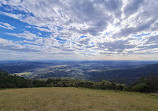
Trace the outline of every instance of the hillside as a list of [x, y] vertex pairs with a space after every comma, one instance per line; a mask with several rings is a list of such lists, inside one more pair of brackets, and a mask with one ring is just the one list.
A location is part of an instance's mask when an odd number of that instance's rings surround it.
[[8, 61], [4, 62], [0, 62], [0, 70], [2, 70], [6, 71], [10, 73], [16, 73], [28, 71], [33, 71], [34, 69], [46, 67], [50, 65], [50, 63], [36, 62], [34, 62], [30, 61], [32, 62], [26, 61]]
[[158, 64], [153, 64], [149, 65], [145, 65], [140, 67], [134, 68], [124, 69], [110, 70], [99, 72], [88, 73], [89, 76], [90, 74], [90, 78], [89, 78], [90, 80], [99, 81], [106, 79], [106, 80], [118, 82], [123, 83], [129, 84], [136, 80], [142, 76], [157, 75], [158, 77]]
[[25, 78], [13, 75], [9, 75], [7, 72], [0, 70], [0, 88], [22, 88], [31, 87], [31, 81], [26, 79]]
[[0, 90], [0, 107], [1, 111], [158, 111], [158, 97], [156, 96], [152, 96], [149, 94], [134, 93], [126, 92], [118, 92], [106, 90], [97, 90], [81, 88], [58, 88], [52, 87], [54, 88], [36, 88], [16, 89], [12, 89]]

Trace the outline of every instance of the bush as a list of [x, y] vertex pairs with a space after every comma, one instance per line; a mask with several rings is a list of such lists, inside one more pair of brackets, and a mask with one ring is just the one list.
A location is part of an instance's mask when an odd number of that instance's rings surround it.
[[140, 78], [134, 83], [130, 86], [130, 90], [132, 91], [143, 92], [147, 93], [145, 92], [151, 92], [149, 93], [154, 92], [152, 93], [157, 92], [158, 92], [158, 77], [156, 76], [151, 75], [147, 77], [144, 77], [144, 76]]
[[141, 92], [149, 92], [149, 88], [147, 84], [145, 83], [141, 83], [139, 84], [138, 84], [134, 86], [130, 89], [132, 89], [132, 91]]

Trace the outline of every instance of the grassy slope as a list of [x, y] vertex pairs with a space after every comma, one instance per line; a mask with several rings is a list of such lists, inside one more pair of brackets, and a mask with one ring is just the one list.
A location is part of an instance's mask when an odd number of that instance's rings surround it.
[[0, 90], [0, 111], [158, 111], [158, 97], [156, 96], [152, 96], [148, 94], [133, 93], [127, 92], [119, 92], [104, 90], [98, 90], [79, 88], [60, 88], [54, 87], [56, 88], [38, 88], [18, 89], [12, 89]]

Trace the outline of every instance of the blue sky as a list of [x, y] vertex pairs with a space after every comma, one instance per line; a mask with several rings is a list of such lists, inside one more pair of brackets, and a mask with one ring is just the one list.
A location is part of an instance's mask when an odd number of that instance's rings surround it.
[[0, 0], [0, 60], [158, 60], [158, 12], [157, 14], [158, 6], [158, 1], [154, 0]]

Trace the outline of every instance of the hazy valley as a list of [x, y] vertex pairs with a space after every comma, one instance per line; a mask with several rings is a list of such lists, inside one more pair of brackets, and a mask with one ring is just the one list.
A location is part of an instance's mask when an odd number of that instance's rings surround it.
[[26, 78], [39, 79], [58, 78], [78, 79], [83, 79], [87, 80], [98, 81], [107, 80], [116, 82], [129, 84], [136, 80], [142, 76], [153, 75], [158, 75], [158, 66], [157, 61], [4, 61], [0, 63], [0, 70], [8, 71], [11, 75], [15, 74]]

